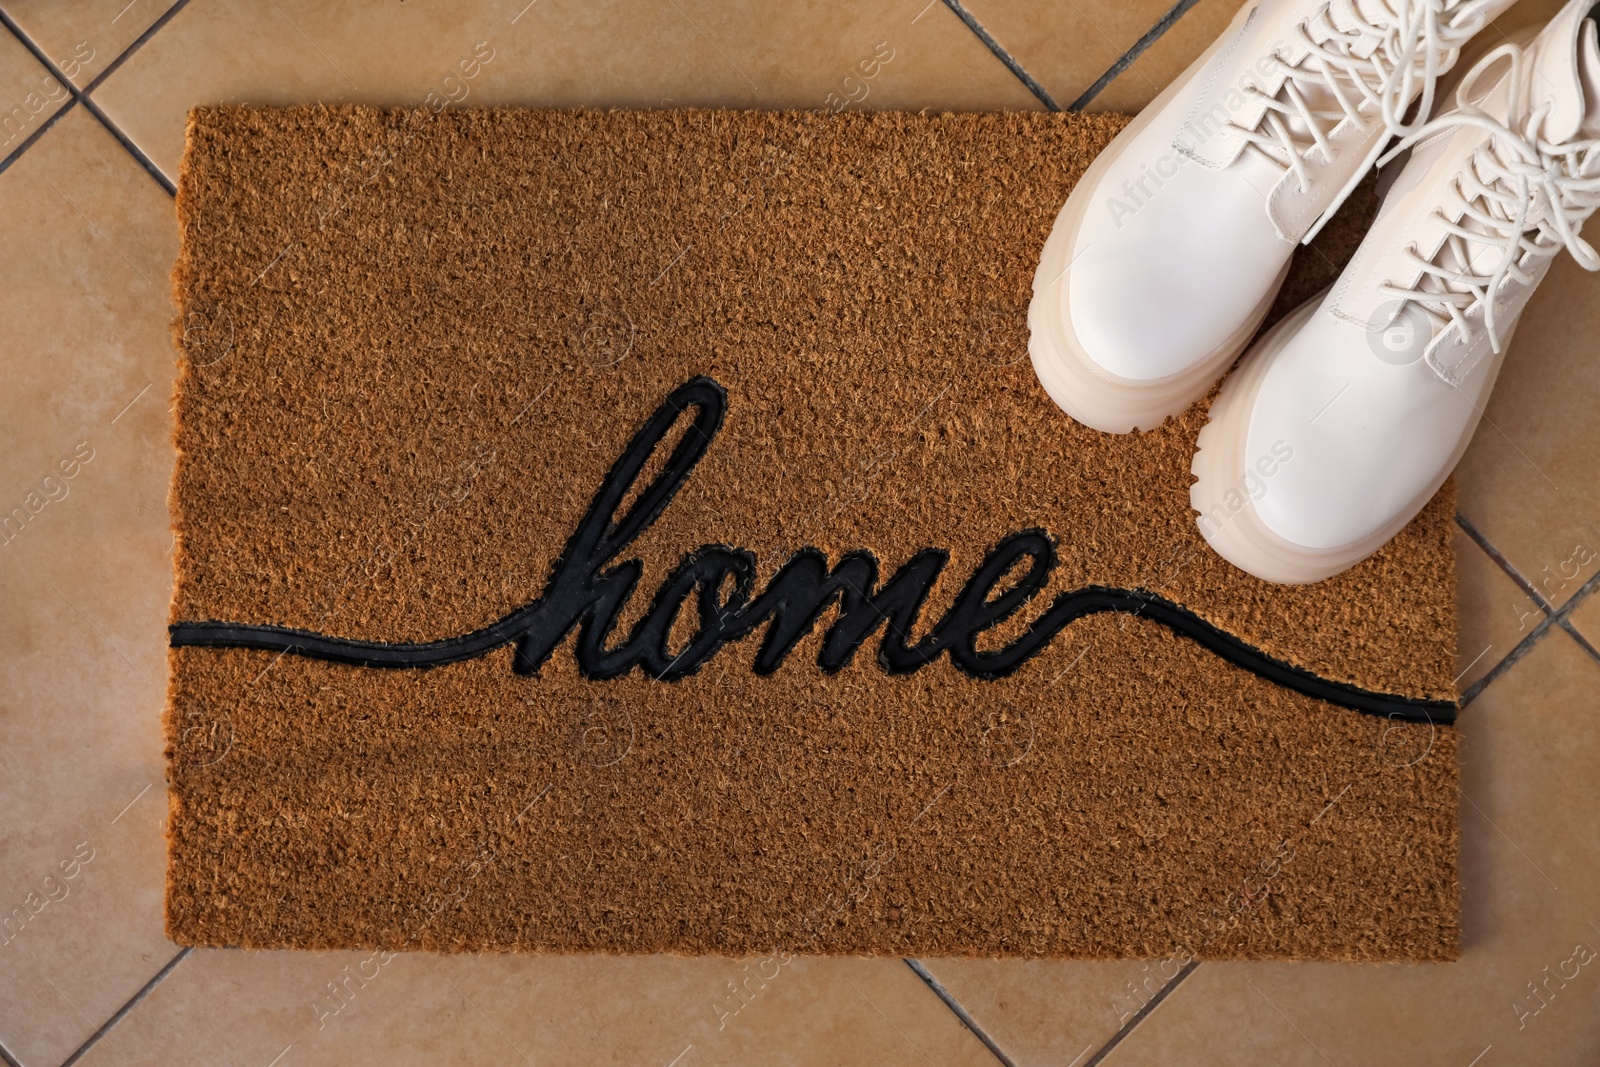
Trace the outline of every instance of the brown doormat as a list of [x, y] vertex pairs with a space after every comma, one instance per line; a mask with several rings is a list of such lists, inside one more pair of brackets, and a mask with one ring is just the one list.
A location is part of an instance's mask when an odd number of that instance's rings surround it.
[[[171, 651], [169, 934], [181, 944], [617, 952], [1440, 959], [1458, 946], [1453, 577], [1448, 489], [1387, 549], [1344, 576], [1310, 587], [1271, 587], [1233, 570], [1199, 540], [1188, 504], [1189, 463], [1204, 404], [1155, 432], [1115, 437], [1080, 428], [1050, 405], [1027, 361], [1025, 313], [1035, 258], [1067, 189], [1124, 120], [1102, 116], [214, 108], [194, 112], [180, 191], [177, 573]], [[1301, 297], [1330, 280], [1362, 222], [1348, 217], [1302, 256], [1293, 284]]]

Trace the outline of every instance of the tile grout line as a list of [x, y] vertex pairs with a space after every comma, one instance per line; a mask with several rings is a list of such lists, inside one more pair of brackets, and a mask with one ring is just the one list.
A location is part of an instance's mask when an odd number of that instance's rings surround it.
[[1553, 628], [1560, 627], [1587, 650], [1591, 647], [1566, 625], [1567, 619], [1578, 606], [1600, 586], [1600, 572], [1596, 572], [1561, 608], [1548, 615], [1514, 648], [1493, 668], [1469, 688], [1462, 698], [1460, 706], [1464, 709], [1494, 681], [1527, 655], [1541, 638]]
[[1005, 1067], [1018, 1067], [1015, 1061], [1000, 1048], [998, 1044], [977, 1022], [946, 987], [942, 985], [920, 960], [908, 957], [903, 960], [908, 966], [987, 1049]]
[[[1454, 517], [1457, 527], [1467, 535], [1535, 604], [1545, 614], [1528, 637], [1543, 631], [1539, 628], [1546, 625], [1553, 610], [1550, 604], [1520, 572], [1487, 538], [1468, 518], [1458, 511]], [[1489, 681], [1510, 668], [1504, 662], [1513, 655], [1525, 655], [1527, 650], [1518, 653], [1521, 641], [1503, 656], [1476, 682], [1463, 693], [1459, 701], [1459, 706], [1462, 710], [1487, 687]]]
[[1487, 538], [1475, 525], [1461, 513], [1457, 511], [1455, 518], [1456, 525], [1487, 554], [1548, 616], [1554, 609], [1550, 603], [1538, 590]]
[[1560, 627], [1592, 657], [1600, 663], [1600, 652], [1568, 619], [1564, 619], [1559, 623]]
[[85, 94], [82, 98], [83, 105], [100, 123], [147, 172], [169, 196], [175, 198], [176, 186], [137, 145], [117, 126], [111, 121], [91, 98]]
[[[1455, 517], [1458, 527], [1470, 537], [1513, 581], [1548, 616], [1557, 611], [1552, 604], [1487, 538], [1468, 518], [1458, 512]], [[1569, 618], [1563, 617], [1558, 624], [1589, 655], [1600, 662], [1600, 651], [1571, 622]], [[1584, 595], [1581, 587], [1578, 595]]]
[[1047, 91], [999, 43], [958, 0], [943, 0], [945, 6], [950, 9], [1008, 69], [1049, 111], [1058, 112], [1062, 110]]
[[1201, 961], [1193, 959], [1167, 983], [1091, 1058], [1082, 1067], [1096, 1067], [1152, 1013], [1166, 998], [1197, 969]]
[[1186, 13], [1196, 4], [1199, 0], [1179, 0], [1154, 25], [1104, 72], [1096, 81], [1068, 106], [1067, 110], [1077, 112], [1084, 108], [1135, 61]]
[[79, 102], [76, 90], [68, 80], [63, 79], [60, 72], [25, 34], [4, 9], [0, 6], [0, 22], [25, 49], [68, 91], [69, 99], [36, 129], [15, 149], [0, 160], [0, 173], [7, 169], [35, 142]]
[[1468, 688], [1461, 696], [1459, 707], [1463, 711], [1494, 681], [1504, 674], [1531, 650], [1534, 644], [1545, 635], [1553, 624], [1551, 617], [1547, 616], [1536, 625], [1533, 630], [1495, 665]]
[[195, 950], [191, 947], [184, 947], [142, 987], [112, 1016], [84, 1041], [82, 1045], [61, 1063], [60, 1067], [70, 1067], [77, 1062], [124, 1018], [166, 977], [190, 954]]
[[166, 176], [104, 113], [88, 94], [116, 70], [187, 4], [190, 0], [177, 0], [83, 89], [79, 89], [24, 31], [4, 9], [0, 7], [0, 22], [71, 95], [71, 100], [54, 114], [15, 151], [0, 162], [0, 173], [8, 168], [75, 104], [81, 104], [146, 171], [169, 196], [175, 196], [175, 187]]
[[7, 169], [30, 147], [61, 119], [79, 103], [75, 96], [70, 96], [66, 103], [46, 120], [13, 151], [0, 161], [0, 174]]
[[97, 89], [130, 58], [140, 48], [175, 16], [189, 4], [190, 0], [176, 0], [120, 54], [86, 85], [82, 91], [87, 95]]

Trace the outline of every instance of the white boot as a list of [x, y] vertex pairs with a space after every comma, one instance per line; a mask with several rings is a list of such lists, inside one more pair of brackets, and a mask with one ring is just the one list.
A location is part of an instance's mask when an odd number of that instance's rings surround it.
[[1199, 437], [1191, 496], [1202, 534], [1221, 555], [1257, 577], [1276, 582], [1311, 582], [1342, 572], [1381, 547], [1425, 505], [1455, 466], [1476, 428], [1518, 316], [1557, 252], [1565, 246], [1589, 270], [1600, 268], [1600, 258], [1578, 233], [1600, 202], [1600, 48], [1595, 21], [1585, 17], [1595, 0], [1573, 0], [1536, 38], [1492, 49], [1461, 81], [1453, 110], [1416, 131], [1399, 145], [1412, 153], [1387, 194], [1371, 230], [1336, 284], [1265, 335], [1225, 384]]
[[1090, 166], [1058, 216], [1036, 272], [1030, 309], [1030, 353], [1041, 384], [1060, 407], [1083, 424], [1112, 433], [1153, 427], [1201, 397], [1242, 351], [1272, 303], [1297, 243], [1310, 238], [1367, 171], [1390, 133], [1405, 133], [1400, 119], [1418, 96], [1426, 119], [1436, 79], [1455, 63], [1462, 45], [1513, 0], [1263, 0], [1242, 10], [1224, 35], [1126, 128]]

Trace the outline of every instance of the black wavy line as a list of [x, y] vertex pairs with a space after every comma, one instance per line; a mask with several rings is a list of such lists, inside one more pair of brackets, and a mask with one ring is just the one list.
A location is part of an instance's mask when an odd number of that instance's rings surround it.
[[[1413, 722], [1454, 723], [1459, 708], [1455, 701], [1421, 699], [1376, 691], [1329, 679], [1269, 655], [1212, 624], [1177, 603], [1147, 591], [1091, 585], [1059, 596], [1051, 607], [1051, 620], [1061, 625], [1089, 615], [1112, 612], [1142, 616], [1196, 642], [1228, 662], [1280, 686], [1327, 703], [1373, 715]], [[385, 643], [334, 637], [286, 627], [218, 622], [179, 622], [170, 627], [170, 647], [238, 648], [271, 651], [360, 667], [425, 669], [478, 658], [521, 637], [540, 606], [537, 601], [484, 628], [454, 638], [418, 643]]]
[[[880, 584], [877, 558], [865, 551], [848, 551], [833, 564], [818, 548], [804, 548], [785, 562], [758, 596], [753, 589], [758, 565], [751, 552], [723, 545], [706, 545], [684, 557], [660, 587], [648, 611], [619, 643], [607, 644], [643, 573], [641, 560], [618, 558], [659, 517], [703, 457], [723, 424], [728, 401], [725, 389], [712, 378], [696, 375], [668, 395], [632, 438], [607, 475], [552, 568], [543, 596], [489, 626], [455, 638], [421, 643], [383, 643], [331, 637], [283, 627], [214, 622], [181, 622], [171, 627], [172, 647], [236, 647], [280, 652], [364, 667], [426, 668], [473, 659], [515, 641], [514, 673], [532, 675], [576, 629], [575, 657], [582, 676], [599, 681], [640, 669], [660, 682], [692, 675], [723, 646], [767, 628], [751, 669], [759, 676], [774, 672], [832, 604], [838, 614], [822, 640], [816, 662], [829, 675], [846, 668], [861, 645], [882, 626], [877, 662], [889, 675], [911, 673], [947, 653], [958, 670], [981, 680], [1008, 676], [1041, 651], [1068, 622], [1103, 611], [1143, 615], [1205, 646], [1223, 659], [1290, 690], [1342, 707], [1409, 721], [1449, 722], [1455, 719], [1456, 703], [1403, 697], [1332, 681], [1265, 654], [1179, 605], [1147, 591], [1093, 586], [1058, 595], [1026, 631], [997, 651], [977, 648], [980, 633], [1004, 622], [1042, 590], [1057, 559], [1054, 539], [1038, 528], [1011, 533], [989, 549], [940, 620], [913, 644], [907, 642], [932, 587], [950, 557], [943, 549], [923, 548]], [[668, 648], [675, 618], [692, 595], [703, 623], [695, 638], [678, 653]], [[688, 425], [654, 479], [636, 490], [651, 457], [687, 416]]]

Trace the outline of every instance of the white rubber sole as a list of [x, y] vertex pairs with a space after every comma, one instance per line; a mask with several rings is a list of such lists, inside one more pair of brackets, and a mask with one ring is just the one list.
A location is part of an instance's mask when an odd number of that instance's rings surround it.
[[[1057, 216], [1034, 277], [1028, 317], [1030, 330], [1029, 353], [1039, 382], [1057, 405], [1076, 421], [1103, 432], [1122, 433], [1159, 427], [1168, 417], [1181, 413], [1205, 394], [1240, 355], [1266, 315], [1290, 267], [1288, 261], [1250, 315], [1226, 340], [1178, 374], [1151, 380], [1126, 379], [1106, 371], [1089, 356], [1074, 331], [1065, 294], [1066, 277], [1086, 209], [1098, 199], [1093, 194], [1102, 177], [1133, 139], [1208, 63], [1214, 50], [1230, 36], [1231, 28], [1177, 81], [1172, 84], [1138, 115], [1088, 167]], [[1166, 313], [1164, 309], [1152, 307], [1152, 313]]]
[[[1285, 539], [1267, 526], [1254, 507], [1246, 487], [1246, 447], [1249, 424], [1261, 386], [1278, 351], [1319, 308], [1327, 290], [1322, 291], [1268, 331], [1224, 384], [1210, 410], [1208, 422], [1199, 434], [1191, 471], [1197, 478], [1190, 490], [1192, 508], [1200, 513], [1196, 523], [1204, 540], [1224, 559], [1257, 578], [1280, 584], [1309, 584], [1344, 572], [1382, 548], [1423, 509], [1453, 470], [1472, 439], [1478, 419], [1469, 420], [1444, 469], [1389, 522], [1366, 538], [1329, 548], [1310, 548]], [[1501, 356], [1490, 368], [1485, 398], [1498, 374]]]

